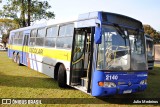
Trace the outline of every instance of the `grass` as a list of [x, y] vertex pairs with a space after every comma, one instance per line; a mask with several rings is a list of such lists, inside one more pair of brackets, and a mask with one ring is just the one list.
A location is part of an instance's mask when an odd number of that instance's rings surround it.
[[[107, 103], [105, 104], [85, 104], [85, 106], [93, 106], [97, 107], [98, 106], [108, 106], [106, 105], [118, 107], [120, 106], [117, 104], [113, 104], [116, 102], [112, 101], [110, 102], [105, 98], [96, 98], [89, 95], [78, 90], [72, 88], [68, 88], [64, 89], [63, 88], [59, 88], [57, 82], [55, 81], [51, 78], [45, 75], [31, 69], [25, 66], [19, 66], [10, 59], [7, 57], [7, 53], [1, 51], [0, 54], [0, 98], [84, 98], [90, 100], [90, 98], [94, 98], [96, 102], [97, 101], [101, 101]], [[159, 86], [160, 80], [160, 64], [156, 64], [153, 71], [149, 71], [148, 82], [148, 89], [143, 92], [133, 94], [121, 95], [111, 96], [111, 98], [160, 98], [160, 84]], [[73, 105], [69, 104], [65, 105], [66, 104], [56, 104], [53, 106], [65, 106], [63, 107], [70, 106], [84, 106], [84, 104], [77, 104]], [[131, 105], [134, 106], [152, 106], [150, 105]], [[125, 104], [121, 104], [121, 106], [131, 106], [126, 104]], [[11, 105], [14, 106], [22, 106], [20, 105]], [[41, 105], [44, 106], [52, 106], [50, 105]], [[31, 106], [33, 105], [28, 105]]]

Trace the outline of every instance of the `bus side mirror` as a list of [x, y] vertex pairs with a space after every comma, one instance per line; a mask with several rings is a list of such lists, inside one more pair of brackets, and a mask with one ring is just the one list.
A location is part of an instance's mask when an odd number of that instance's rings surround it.
[[102, 36], [102, 32], [101, 27], [96, 27], [95, 30], [95, 41], [94, 39], [96, 45], [97, 44], [101, 44], [102, 39], [101, 41]]

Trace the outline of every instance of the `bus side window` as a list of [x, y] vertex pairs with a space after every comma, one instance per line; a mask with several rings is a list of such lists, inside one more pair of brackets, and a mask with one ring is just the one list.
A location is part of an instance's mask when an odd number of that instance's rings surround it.
[[14, 35], [11, 35], [9, 44], [13, 44]]
[[58, 34], [58, 26], [51, 26], [53, 27], [48, 27], [46, 33], [45, 42], [45, 46], [50, 47], [55, 47], [56, 38]]
[[14, 44], [17, 45], [18, 43], [19, 36], [19, 32], [16, 32], [14, 38]]
[[44, 42], [44, 38], [46, 34], [46, 29], [44, 28], [40, 28], [39, 30], [38, 28], [36, 39], [36, 44], [35, 42], [36, 46], [43, 46]]
[[21, 45], [22, 45], [23, 37], [23, 32], [19, 32], [18, 44]]
[[64, 25], [60, 26], [59, 35], [56, 42], [56, 47], [60, 48], [64, 48], [67, 49], [65, 48], [69, 49], [72, 48], [72, 42], [74, 30], [74, 25], [72, 24], [66, 24], [68, 25]]
[[29, 43], [30, 46], [34, 46], [35, 45], [35, 41], [37, 33], [37, 29], [35, 29], [31, 31], [31, 33]]

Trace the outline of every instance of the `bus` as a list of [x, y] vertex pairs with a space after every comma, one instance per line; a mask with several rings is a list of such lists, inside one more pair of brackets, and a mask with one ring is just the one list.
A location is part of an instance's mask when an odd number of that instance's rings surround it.
[[100, 11], [95, 12], [91, 12], [79, 15], [77, 20], [61, 23], [50, 25], [46, 25], [37, 27], [31, 26], [10, 31], [8, 54], [9, 58], [12, 58], [14, 62], [18, 65], [22, 64], [30, 68], [45, 74], [57, 80], [59, 86], [62, 87], [70, 86], [89, 94], [93, 96], [105, 96], [119, 94], [125, 94], [138, 92], [143, 91], [147, 88], [147, 79], [148, 75], [147, 70], [147, 64], [145, 47], [145, 43], [144, 30], [141, 22], [135, 19], [119, 14]]
[[154, 61], [155, 57], [154, 59], [155, 55], [155, 52], [153, 38], [152, 37], [146, 34], [145, 35], [146, 46], [146, 50], [148, 65], [148, 70], [152, 70], [154, 66]]

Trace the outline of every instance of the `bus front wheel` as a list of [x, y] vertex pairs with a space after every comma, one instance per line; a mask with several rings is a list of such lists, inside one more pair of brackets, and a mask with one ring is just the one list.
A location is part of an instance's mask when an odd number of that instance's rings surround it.
[[62, 63], [59, 67], [58, 74], [58, 83], [59, 87], [64, 88], [66, 87], [66, 72], [65, 68], [63, 64]]

